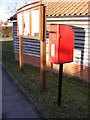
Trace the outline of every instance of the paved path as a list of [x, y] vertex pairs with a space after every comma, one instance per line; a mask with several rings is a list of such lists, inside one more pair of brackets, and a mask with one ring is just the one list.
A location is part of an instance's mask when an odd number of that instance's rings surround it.
[[11, 78], [3, 69], [2, 74], [2, 95], [3, 93], [2, 98], [2, 107], [3, 117], [6, 118], [39, 118], [39, 115], [37, 109], [35, 107], [30, 101], [24, 94], [21, 90], [16, 84], [12, 79], [11, 81]]

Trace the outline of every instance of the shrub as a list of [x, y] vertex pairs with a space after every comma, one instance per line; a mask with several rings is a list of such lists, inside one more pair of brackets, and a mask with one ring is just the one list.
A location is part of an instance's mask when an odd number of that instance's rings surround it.
[[8, 37], [13, 37], [13, 26], [7, 26], [9, 27], [3, 26], [2, 25], [1, 33], [3, 38]]

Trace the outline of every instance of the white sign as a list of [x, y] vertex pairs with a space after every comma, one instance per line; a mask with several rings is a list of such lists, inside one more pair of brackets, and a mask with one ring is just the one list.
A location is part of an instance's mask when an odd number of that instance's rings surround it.
[[18, 16], [18, 29], [19, 35], [22, 35], [22, 14], [18, 14], [17, 18]]
[[39, 36], [39, 9], [35, 9], [37, 10], [31, 10], [31, 36]]
[[54, 57], [55, 57], [55, 44], [51, 44], [51, 56]]
[[24, 13], [24, 35], [29, 36], [30, 32], [29, 34], [30, 30], [30, 22], [28, 21], [30, 21], [29, 17], [30, 19], [29, 12], [30, 11], [28, 11]]

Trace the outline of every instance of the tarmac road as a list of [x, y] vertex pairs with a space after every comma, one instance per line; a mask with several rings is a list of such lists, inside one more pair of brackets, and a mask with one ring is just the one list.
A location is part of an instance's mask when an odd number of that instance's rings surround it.
[[34, 105], [34, 104], [31, 103], [27, 96], [25, 96], [25, 95], [21, 90], [19, 86], [14, 82], [16, 81], [13, 81], [11, 77], [7, 74], [5, 70], [2, 69], [2, 114], [3, 118], [39, 118], [39, 113]]

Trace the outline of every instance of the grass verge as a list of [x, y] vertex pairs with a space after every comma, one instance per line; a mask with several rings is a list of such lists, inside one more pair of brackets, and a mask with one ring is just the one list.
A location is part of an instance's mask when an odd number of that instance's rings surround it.
[[21, 73], [19, 69], [19, 64], [14, 58], [13, 46], [13, 42], [2, 42], [2, 61], [3, 65], [7, 71], [11, 74], [24, 89], [36, 105], [41, 112], [48, 118], [87, 118], [88, 116], [88, 84], [76, 77], [69, 77], [65, 75], [63, 75], [62, 95], [62, 103], [60, 107], [58, 107], [57, 102], [57, 94], [58, 82], [57, 84], [58, 78], [58, 74], [52, 73], [47, 72], [47, 77], [46, 75], [47, 83], [47, 88], [45, 91], [41, 91], [40, 86], [40, 69], [27, 64], [24, 64], [24, 73]]

